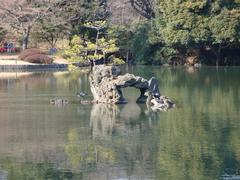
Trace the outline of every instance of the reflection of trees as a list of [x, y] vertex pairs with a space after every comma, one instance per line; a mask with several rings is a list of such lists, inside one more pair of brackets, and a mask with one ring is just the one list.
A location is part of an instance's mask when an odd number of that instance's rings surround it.
[[2, 159], [1, 158], [0, 163], [4, 165], [2, 167], [4, 170], [5, 174], [2, 174], [6, 176], [1, 176], [1, 170], [0, 173], [0, 179], [2, 178], [3, 180], [7, 179], [12, 180], [25, 180], [34, 179], [38, 180], [49, 179], [79, 179], [79, 180], [83, 179], [81, 173], [74, 173], [67, 169], [61, 169], [57, 168], [54, 164], [48, 162], [36, 163], [37, 164], [31, 163], [18, 163], [13, 159], [8, 159], [10, 158], [6, 159]]
[[114, 160], [115, 156], [113, 151], [110, 147], [104, 146], [105, 145], [100, 143], [102, 142], [95, 141], [88, 137], [84, 138], [80, 138], [78, 133], [76, 129], [70, 129], [68, 133], [68, 141], [65, 147], [65, 152], [71, 164], [74, 169], [80, 168], [97, 167], [101, 164], [110, 164], [114, 162]]
[[239, 96], [240, 88], [239, 80], [240, 72], [238, 68], [219, 68], [218, 70], [211, 68], [194, 69], [194, 71], [183, 68], [153, 68], [149, 74], [148, 70], [144, 72], [145, 67], [139, 68], [133, 70], [145, 77], [154, 76], [159, 78], [160, 88], [161, 92], [174, 99], [178, 107], [170, 112], [161, 114], [161, 121], [154, 130], [159, 136], [158, 142], [159, 146], [156, 167], [156, 176], [160, 179], [218, 179], [227, 168], [234, 168], [235, 172], [240, 169], [239, 159], [240, 155], [239, 127], [237, 126], [240, 115], [240, 94]]
[[[214, 124], [211, 123], [209, 117], [203, 117], [206, 119], [205, 124], [202, 124], [202, 118], [201, 114], [196, 114], [190, 110], [191, 111], [186, 111], [181, 116], [179, 111], [171, 115], [166, 118], [159, 127], [160, 137], [159, 141], [160, 143], [160, 148], [158, 152], [157, 175], [160, 177], [164, 177], [167, 179], [177, 179], [181, 180], [190, 179], [216, 179], [220, 173], [219, 171], [221, 168], [221, 164], [223, 160], [218, 151], [221, 146], [215, 143], [221, 141], [221, 134], [214, 129]], [[175, 118], [177, 114], [177, 118]]]
[[115, 154], [115, 162], [118, 162], [118, 166], [122, 167], [123, 170], [126, 177], [136, 177], [140, 178], [154, 175], [152, 171], [148, 171], [147, 169], [152, 169], [153, 164], [152, 164], [155, 160], [157, 145], [157, 136], [155, 137], [152, 131], [158, 119], [155, 113], [151, 112], [145, 112], [147, 107], [143, 106], [139, 106], [135, 104], [129, 104], [122, 106], [116, 106], [104, 104], [95, 104], [92, 109], [91, 114], [90, 123], [91, 131], [94, 141], [98, 140], [104, 142], [105, 146], [111, 143], [111, 149]]
[[[234, 168], [239, 169], [239, 154], [240, 144], [238, 138], [239, 127], [235, 127], [238, 121], [240, 104], [235, 104], [236, 98], [236, 84], [230, 85], [228, 82], [228, 88], [224, 86], [227, 85], [227, 77], [219, 76], [222, 81], [220, 86], [214, 83], [210, 87], [199, 83], [204, 73], [195, 77], [188, 77], [187, 86], [179, 83], [171, 86], [168, 84], [168, 93], [176, 96], [179, 101], [180, 108], [177, 108], [167, 114], [162, 114], [162, 121], [157, 130], [160, 133], [159, 138], [160, 149], [158, 151], [157, 176], [166, 179], [217, 179], [224, 173], [225, 169]], [[211, 82], [215, 81], [213, 77], [209, 77]], [[178, 88], [174, 87], [174, 85], [178, 86]], [[164, 82], [164, 75], [162, 80]], [[176, 76], [175, 78], [181, 78]], [[187, 80], [181, 80], [184, 82]]]
[[84, 174], [84, 176], [90, 176], [99, 179], [106, 179], [107, 176], [110, 179], [114, 177], [125, 178], [135, 177], [136, 178], [149, 177], [153, 176], [153, 165], [156, 160], [157, 146], [157, 135], [155, 138], [153, 128], [157, 122], [156, 115], [152, 120], [146, 113], [152, 113], [150, 112], [145, 112], [146, 107], [140, 107], [134, 104], [123, 106], [116, 106], [104, 104], [96, 104], [92, 107], [90, 119], [90, 130], [91, 136], [89, 136], [89, 130], [80, 130], [76, 128], [68, 130], [68, 139], [65, 148], [65, 152], [68, 158], [68, 159], [74, 170], [85, 169], [90, 174]]
[[[123, 106], [116, 106], [97, 104], [92, 107], [89, 121], [89, 111], [90, 105], [72, 105], [60, 110], [49, 106], [35, 106], [33, 102], [30, 110], [15, 104], [9, 111], [1, 110], [1, 151], [10, 153], [18, 159], [14, 161], [0, 159], [1, 169], [9, 174], [9, 179], [42, 179], [46, 177], [54, 179], [66, 179], [70, 176], [75, 177], [75, 173], [84, 172], [75, 179], [104, 179], [115, 177], [129, 179], [144, 179], [144, 177], [154, 177], [151, 179], [218, 179], [227, 169], [232, 168], [233, 173], [240, 169], [240, 129], [239, 124], [240, 110], [239, 97], [240, 88], [238, 79], [240, 71], [233, 70], [229, 75], [224, 70], [214, 71], [210, 73], [207, 69], [197, 70], [189, 76], [184, 69], [170, 69], [153, 68], [148, 72], [144, 66], [132, 70], [147, 78], [154, 76], [159, 77], [161, 91], [168, 96], [176, 99], [177, 107], [169, 112], [157, 114], [147, 111], [146, 105], [140, 106], [130, 103]], [[36, 75], [16, 81], [18, 87], [13, 86], [19, 92], [24, 83], [29, 83], [29, 91], [36, 93], [50, 90], [54, 93], [65, 92], [75, 94], [77, 89], [88, 93], [87, 76], [80, 74], [50, 74], [44, 76]], [[135, 101], [137, 94], [130, 89], [125, 92], [128, 99]], [[45, 157], [54, 164], [42, 162]], [[18, 149], [24, 150], [29, 158], [24, 158], [23, 152]], [[92, 178], [82, 178], [87, 175]], [[25, 161], [35, 163], [21, 163]], [[35, 80], [39, 78], [40, 84]], [[78, 114], [75, 108], [79, 109]], [[19, 119], [13, 122], [12, 119]], [[52, 81], [52, 86], [48, 84]], [[14, 148], [14, 152], [9, 151]], [[103, 174], [103, 178], [98, 177]], [[43, 117], [42, 112], [45, 112]]]
[[[35, 93], [41, 91], [53, 90], [56, 91], [67, 89], [68, 90], [72, 90], [76, 91], [80, 89], [87, 91], [89, 91], [88, 78], [87, 72], [77, 71], [73, 73], [65, 72], [38, 72], [28, 73], [24, 72], [6, 73], [0, 73], [0, 90], [3, 89], [3, 90], [11, 88], [17, 88], [18, 91], [35, 91]], [[24, 88], [28, 87], [28, 89]]]

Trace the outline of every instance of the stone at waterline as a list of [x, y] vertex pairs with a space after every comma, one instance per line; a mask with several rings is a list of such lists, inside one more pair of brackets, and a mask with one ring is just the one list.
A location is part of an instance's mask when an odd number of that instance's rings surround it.
[[121, 76], [121, 69], [116, 66], [112, 66], [101, 65], [93, 67], [92, 73], [89, 75], [90, 86], [94, 99], [94, 101], [100, 103], [121, 104], [128, 103], [124, 97], [122, 92], [122, 88], [131, 87], [136, 88], [140, 90], [140, 95], [138, 99], [137, 98], [137, 103], [146, 103], [151, 106], [154, 106], [155, 109], [164, 110], [174, 107], [174, 103], [169, 99], [164, 96], [160, 96], [159, 85], [157, 79], [153, 76], [149, 81], [141, 77], [133, 75], [128, 73]]
[[55, 99], [50, 99], [50, 104], [55, 105], [65, 105], [69, 103], [70, 102], [66, 99], [58, 98], [53, 98]]
[[153, 96], [160, 97], [160, 94], [158, 80], [154, 77], [153, 77], [149, 80], [148, 84], [148, 88], [150, 92], [151, 92]]
[[87, 94], [84, 92], [79, 92], [75, 94], [78, 96], [76, 97], [82, 98], [86, 96]]
[[158, 98], [155, 97], [150, 100], [150, 105], [152, 110], [155, 111], [159, 110], [162, 111], [166, 111], [171, 108], [174, 108], [175, 106], [175, 105], [170, 99], [165, 96], [161, 96]]

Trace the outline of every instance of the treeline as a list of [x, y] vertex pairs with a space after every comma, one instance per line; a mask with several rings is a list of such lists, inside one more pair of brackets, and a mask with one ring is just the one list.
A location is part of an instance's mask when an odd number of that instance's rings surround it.
[[[180, 65], [187, 64], [192, 65], [199, 63], [210, 65], [240, 65], [240, 0], [203, 0], [199, 1], [185, 0], [174, 0], [170, 1], [164, 0], [79, 0], [19, 0], [11, 1], [1, 0], [0, 9], [0, 41], [11, 28], [11, 32], [20, 40], [23, 49], [28, 48], [28, 42], [34, 40], [38, 42], [48, 42], [51, 47], [55, 47], [59, 40], [68, 38], [70, 47], [67, 56], [73, 56], [70, 58], [81, 56], [81, 60], [85, 60], [90, 58], [95, 59], [99, 58], [105, 61], [111, 59], [113, 55], [119, 59], [123, 59], [130, 63], [153, 64], [167, 64]], [[76, 41], [77, 37], [81, 38]], [[70, 42], [74, 39], [74, 43]]]

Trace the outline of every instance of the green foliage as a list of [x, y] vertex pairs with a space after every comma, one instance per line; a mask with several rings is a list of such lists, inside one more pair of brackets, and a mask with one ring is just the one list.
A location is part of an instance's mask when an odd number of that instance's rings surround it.
[[102, 51], [104, 56], [109, 53], [113, 53], [118, 51], [119, 49], [116, 45], [116, 39], [105, 40], [107, 39], [104, 38], [102, 38], [98, 40], [98, 48], [102, 50], [100, 51]]
[[73, 63], [74, 62], [83, 62], [87, 60], [87, 48], [86, 48], [84, 43], [85, 43], [80, 37], [75, 35], [76, 36], [73, 36], [71, 43], [71, 47], [65, 51], [65, 55], [67, 56], [69, 61]]
[[[114, 55], [115, 52], [119, 51], [119, 48], [116, 43], [116, 39], [112, 38], [113, 39], [106, 38], [105, 36], [101, 36], [101, 30], [105, 29], [106, 27], [106, 22], [104, 21], [98, 21], [94, 22], [91, 22], [85, 23], [85, 26], [91, 29], [97, 30], [96, 34], [97, 33], [95, 41], [91, 41], [86, 38], [84, 39], [77, 35], [73, 36], [71, 43], [71, 47], [67, 50], [66, 50], [65, 54], [70, 62], [82, 62], [91, 61], [95, 62], [102, 59], [106, 62], [108, 57], [111, 55], [115, 56]], [[121, 59], [118, 59], [112, 63], [117, 62], [121, 64], [124, 62], [119, 60]]]
[[56, 168], [53, 163], [52, 163], [47, 160], [45, 160], [42, 162], [35, 163], [31, 162], [23, 162], [19, 163], [17, 159], [11, 158], [7, 158], [2, 160], [0, 160], [3, 165], [3, 166], [0, 167], [5, 169], [3, 170], [6, 170], [6, 177], [2, 176], [1, 177], [13, 180], [25, 179], [28, 180], [32, 179], [41, 180], [50, 179], [48, 180], [59, 179], [83, 179], [82, 177], [82, 173], [80, 172], [70, 172], [67, 170]]
[[[206, 0], [174, 0], [170, 2], [167, 0], [155, 0], [153, 12], [154, 16], [150, 19], [139, 19], [134, 22], [123, 25], [116, 24], [109, 26], [110, 19], [107, 0], [75, 0], [71, 1], [59, 0], [53, 0], [47, 4], [42, 1], [34, 4], [33, 8], [46, 10], [50, 7], [51, 11], [46, 11], [47, 15], [34, 21], [34, 26], [29, 26], [29, 32], [36, 40], [36, 42], [48, 42], [53, 48], [59, 39], [65, 38], [72, 39], [71, 47], [65, 52], [71, 62], [85, 62], [89, 60], [95, 61], [101, 59], [107, 60], [110, 55], [118, 53], [118, 57], [131, 60], [136, 63], [145, 64], [161, 64], [170, 62], [173, 59], [186, 59], [193, 51], [208, 49], [213, 54], [214, 58], [221, 60], [221, 53], [222, 49], [230, 47], [239, 47], [240, 31], [240, 0], [216, 0], [212, 1]], [[79, 37], [82, 42], [74, 42], [75, 35]], [[0, 40], [2, 35], [3, 36], [0, 28]], [[144, 3], [139, 5], [144, 8]], [[225, 60], [222, 57], [222, 64]], [[200, 51], [197, 56], [201, 56]], [[126, 12], [125, 16], [129, 15]]]
[[179, 54], [177, 53], [179, 52], [175, 51], [177, 50], [171, 47], [162, 47], [160, 48], [154, 52], [153, 60], [154, 59], [156, 61], [160, 62], [162, 64], [170, 63], [173, 58], [178, 57]]
[[101, 30], [107, 27], [107, 22], [103, 20], [100, 20], [96, 21], [92, 21], [91, 23], [91, 21], [84, 23], [84, 26], [90, 28], [98, 30]]
[[212, 43], [215, 44], [220, 44], [227, 45], [235, 42], [238, 43], [240, 38], [239, 29], [240, 31], [240, 9], [233, 9], [229, 10], [225, 8], [219, 13], [219, 14], [211, 18], [211, 21], [209, 21], [209, 28], [212, 34]]
[[131, 25], [113, 25], [110, 30], [110, 36], [117, 39], [117, 42], [120, 48], [121, 49], [128, 53], [130, 52], [131, 57], [135, 63], [145, 64], [153, 61], [152, 56], [153, 58], [152, 52], [156, 50], [155, 49], [154, 45], [150, 43], [149, 38], [151, 35], [151, 25], [152, 24], [147, 21], [146, 22], [136, 23], [133, 22]]
[[111, 27], [111, 31], [112, 36], [118, 39], [119, 47], [126, 52], [130, 52], [131, 57], [134, 62], [144, 64], [161, 64], [170, 62], [174, 59], [182, 63], [188, 56], [193, 54], [202, 59], [202, 56], [200, 50], [209, 49], [215, 58], [220, 60], [221, 52], [222, 48], [233, 47], [239, 47], [240, 32], [239, 34], [240, 26], [240, 4], [238, 0], [225, 1], [219, 0], [211, 2], [207, 0], [198, 1], [184, 0], [174, 0], [170, 2], [166, 0], [155, 0], [155, 18], [151, 20], [140, 21], [122, 26], [118, 25]]
[[113, 61], [112, 59], [113, 64], [120, 65], [125, 64], [125, 60], [124, 62], [122, 59], [115, 57], [114, 56]]
[[[196, 49], [203, 48], [206, 46], [210, 46], [214, 50], [222, 46], [229, 46], [235, 43], [239, 43], [240, 33], [239, 35], [240, 10], [236, 3], [232, 1], [227, 3], [219, 0], [212, 3], [206, 0], [200, 1], [180, 0], [174, 0], [170, 3], [166, 0], [156, 0], [156, 17], [153, 22], [152, 30], [145, 36], [150, 39], [145, 41], [144, 45], [150, 42], [150, 44], [161, 44], [165, 45], [159, 51], [158, 47], [154, 53], [154, 59], [162, 57], [177, 56], [185, 57], [189, 53], [188, 49]], [[137, 41], [135, 42], [139, 43], [143, 48], [143, 45]], [[141, 30], [141, 34], [145, 31]]]
[[52, 17], [48, 18], [42, 19], [33, 27], [34, 32], [33, 30], [32, 36], [37, 43], [42, 42], [46, 42], [53, 48], [55, 47], [57, 42], [61, 39], [68, 37], [69, 34], [68, 29], [64, 24], [65, 23], [58, 22], [61, 20], [59, 19], [55, 19]]
[[149, 57], [150, 53], [149, 51], [152, 49], [150, 49], [149, 36], [149, 30], [151, 29], [150, 24], [146, 23], [142, 23], [144, 24], [137, 24], [133, 30], [133, 35], [131, 39], [130, 49], [133, 55], [133, 58], [134, 60], [139, 62], [140, 63], [146, 62]]

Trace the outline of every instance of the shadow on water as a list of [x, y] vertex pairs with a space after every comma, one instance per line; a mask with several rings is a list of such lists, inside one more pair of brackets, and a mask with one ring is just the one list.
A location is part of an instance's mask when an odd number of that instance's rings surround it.
[[[77, 91], [89, 92], [88, 77], [81, 73], [69, 73], [61, 74], [49, 73], [31, 74], [15, 77], [4, 77], [0, 78], [0, 169], [0, 179], [104, 179], [177, 179], [181, 180], [204, 179], [225, 179], [229, 177], [238, 177], [240, 173], [240, 125], [239, 121], [240, 115], [240, 84], [239, 80], [240, 72], [239, 68], [219, 68], [218, 70], [210, 68], [195, 69], [150, 67], [140, 66], [127, 70], [147, 78], [154, 76], [159, 80], [161, 93], [175, 100], [178, 107], [168, 112], [156, 113], [149, 111], [145, 105], [136, 105], [135, 100], [139, 93], [129, 88], [123, 93], [129, 101], [128, 105], [116, 106], [103, 104], [87, 105], [80, 105], [76, 96]], [[75, 102], [59, 109], [48, 104], [50, 98], [55, 96], [66, 97]]]

